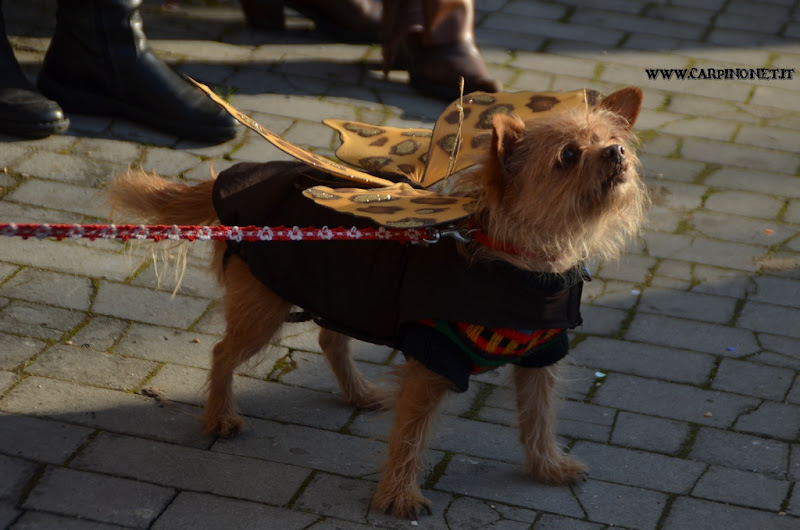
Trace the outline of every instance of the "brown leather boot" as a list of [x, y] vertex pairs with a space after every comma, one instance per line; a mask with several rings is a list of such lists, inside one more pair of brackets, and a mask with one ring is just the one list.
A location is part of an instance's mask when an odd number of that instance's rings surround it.
[[409, 71], [411, 85], [424, 94], [451, 101], [459, 97], [459, 78], [463, 76], [465, 83], [464, 94], [476, 91], [495, 92], [501, 90], [501, 84], [491, 77], [474, 41], [474, 0], [384, 0], [384, 69], [388, 71], [391, 66], [401, 66]]
[[291, 8], [314, 21], [318, 29], [333, 36], [343, 42], [378, 42], [381, 25], [381, 4], [373, 0], [240, 0], [246, 18], [249, 24], [257, 29], [274, 30], [281, 30], [285, 28], [284, 6]]

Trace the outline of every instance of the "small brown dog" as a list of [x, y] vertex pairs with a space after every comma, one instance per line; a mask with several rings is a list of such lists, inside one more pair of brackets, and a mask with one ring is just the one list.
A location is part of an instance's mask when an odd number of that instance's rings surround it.
[[[567, 351], [566, 328], [579, 325], [580, 263], [590, 257], [617, 258], [626, 240], [638, 231], [648, 199], [637, 171], [638, 161], [630, 146], [635, 138], [632, 129], [641, 108], [642, 90], [631, 86], [602, 99], [596, 106], [562, 111], [525, 123], [513, 115], [497, 114], [492, 118], [492, 144], [486, 159], [463, 176], [466, 187], [476, 190], [477, 212], [463, 226], [481, 229], [469, 244], [439, 242], [428, 247], [387, 242], [354, 242], [346, 249], [331, 242], [216, 243], [212, 265], [224, 290], [225, 336], [214, 348], [204, 429], [212, 435], [233, 436], [244, 428], [232, 395], [233, 369], [267, 345], [294, 305], [308, 309], [323, 325], [319, 339], [346, 401], [360, 408], [380, 405], [384, 394], [362, 377], [351, 358], [346, 333], [402, 348], [409, 360], [399, 368], [395, 417], [385, 466], [373, 504], [399, 517], [414, 517], [431, 506], [416, 483], [423, 447], [439, 404], [450, 389], [465, 390], [469, 374], [501, 364], [488, 351], [513, 362], [521, 439], [531, 477], [547, 484], [562, 485], [586, 478], [586, 466], [558, 448], [552, 406], [557, 362]], [[350, 226], [355, 219], [318, 208], [298, 221], [292, 212], [313, 207], [310, 200], [289, 196], [301, 178], [323, 178], [302, 164], [241, 164], [223, 172], [218, 179], [193, 186], [173, 183], [143, 172], [131, 172], [116, 182], [110, 191], [116, 208], [137, 213], [158, 224], [265, 224]], [[388, 263], [403, 262], [402, 268], [382, 275], [378, 255], [389, 253]], [[280, 215], [252, 218], [242, 213], [247, 202], [254, 210], [281, 211]], [[422, 256], [431, 277], [415, 273], [415, 256]], [[383, 305], [372, 305], [376, 291], [392, 291]], [[324, 282], [350, 285], [350, 291], [330, 291]], [[389, 325], [378, 319], [388, 312], [394, 314]], [[402, 276], [405, 283], [395, 289], [391, 280]], [[312, 273], [300, 273], [304, 261]], [[313, 285], [311, 276], [324, 278]], [[354, 258], [360, 262], [338, 265]]]

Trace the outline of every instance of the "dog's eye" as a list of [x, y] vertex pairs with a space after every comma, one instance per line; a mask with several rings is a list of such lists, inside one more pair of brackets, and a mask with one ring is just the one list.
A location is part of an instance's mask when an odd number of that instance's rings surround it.
[[563, 148], [560, 154], [559, 159], [558, 165], [563, 169], [567, 168], [576, 162], [578, 158], [578, 152], [573, 146], [568, 146]]

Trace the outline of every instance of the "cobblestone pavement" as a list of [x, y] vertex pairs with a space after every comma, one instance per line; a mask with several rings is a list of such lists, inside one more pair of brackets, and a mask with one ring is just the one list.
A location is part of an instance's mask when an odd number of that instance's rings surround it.
[[[800, 528], [800, 133], [800, 2], [793, 0], [550, 1], [478, 0], [477, 36], [492, 71], [511, 90], [595, 88], [607, 92], [627, 84], [642, 85], [646, 97], [639, 125], [643, 165], [655, 199], [646, 231], [620, 264], [595, 264], [585, 295], [584, 326], [574, 332], [558, 426], [563, 442], [590, 465], [590, 480], [575, 487], [544, 487], [522, 476], [511, 394], [503, 371], [479, 377], [467, 394], [453, 397], [432, 441], [423, 485], [435, 511], [414, 524], [371, 512], [368, 506], [385, 452], [388, 415], [356, 412], [340, 403], [310, 325], [293, 323], [260, 363], [248, 366], [236, 377], [236, 391], [250, 430], [234, 441], [202, 437], [198, 420], [210, 349], [223, 330], [215, 302], [218, 292], [204, 266], [208, 249], [196, 244], [181, 291], [172, 299], [170, 281], [159, 285], [145, 250], [108, 242], [0, 239], [0, 526], [19, 528], [328, 528], [391, 527], [545, 529], [654, 528]], [[430, 125], [444, 104], [415, 94], [398, 71], [386, 82], [378, 72], [379, 46], [336, 44], [309, 30], [310, 21], [293, 16], [288, 33], [260, 33], [246, 28], [236, 2], [180, 2], [178, 9], [162, 10], [160, 1], [145, 3], [145, 28], [156, 49], [180, 70], [230, 92], [232, 103], [287, 139], [329, 155], [335, 135], [318, 122], [327, 117], [409, 126]], [[0, 146], [0, 221], [97, 222], [106, 218], [101, 186], [130, 164], [193, 182], [239, 161], [262, 161], [286, 157], [247, 131], [221, 146], [194, 145], [120, 120], [73, 115], [69, 133], [34, 142], [4, 138]], [[4, 2], [14, 46], [27, 72], [36, 73], [53, 23], [54, 1]], [[644, 68], [795, 68], [792, 80], [650, 80]], [[368, 376], [382, 377], [399, 356], [386, 349], [359, 343], [357, 358]]]

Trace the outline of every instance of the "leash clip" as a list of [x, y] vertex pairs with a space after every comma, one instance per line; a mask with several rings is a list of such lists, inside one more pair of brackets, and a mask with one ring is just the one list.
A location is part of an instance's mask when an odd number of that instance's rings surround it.
[[451, 237], [462, 243], [469, 243], [472, 239], [471, 235], [478, 229], [458, 229], [451, 225], [443, 229], [433, 228], [428, 228], [429, 238], [423, 238], [423, 241], [428, 244], [434, 244], [440, 241], [442, 237]]

